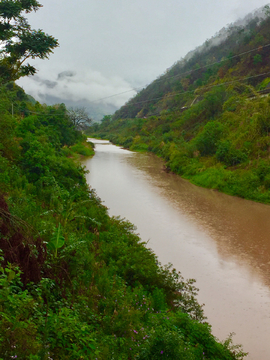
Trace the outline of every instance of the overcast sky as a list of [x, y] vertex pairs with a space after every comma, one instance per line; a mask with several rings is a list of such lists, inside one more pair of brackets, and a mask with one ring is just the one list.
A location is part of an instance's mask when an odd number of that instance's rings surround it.
[[[269, 2], [264, 0], [80, 0], [40, 0], [43, 6], [38, 12], [29, 15], [29, 22], [33, 28], [39, 28], [59, 39], [60, 47], [55, 50], [48, 60], [33, 60], [32, 64], [38, 68], [38, 73], [34, 77], [24, 78], [18, 82], [27, 92], [42, 102], [72, 102], [80, 104], [99, 104], [98, 99], [144, 86], [152, 81], [174, 63], [186, 55], [189, 51], [202, 44], [206, 39], [211, 37], [222, 28]], [[100, 102], [105, 105], [120, 107], [136, 92], [132, 91], [118, 96], [111, 97]]]

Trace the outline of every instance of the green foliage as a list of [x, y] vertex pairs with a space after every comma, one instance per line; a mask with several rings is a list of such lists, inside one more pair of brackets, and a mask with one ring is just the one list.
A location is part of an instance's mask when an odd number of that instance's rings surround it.
[[41, 30], [32, 30], [26, 19], [23, 15], [24, 12], [29, 13], [33, 11], [37, 11], [41, 6], [41, 4], [35, 0], [6, 0], [0, 2], [0, 43], [1, 47], [0, 54], [0, 77], [1, 83], [8, 83], [9, 81], [13, 81], [23, 76], [33, 75], [36, 71], [35, 67], [29, 64], [24, 65], [24, 62], [28, 59], [38, 58], [43, 59], [48, 58], [48, 56], [58, 44], [57, 40], [51, 36], [46, 34]]
[[[15, 358], [36, 360], [55, 359], [127, 359], [131, 358], [154, 359], [164, 355], [169, 359], [198, 359], [205, 353], [208, 359], [241, 359], [244, 355], [239, 348], [234, 354], [225, 344], [218, 343], [211, 334], [210, 326], [204, 322], [203, 309], [196, 299], [197, 291], [193, 280], [186, 280], [170, 266], [162, 267], [151, 250], [147, 249], [135, 233], [133, 225], [118, 218], [110, 218], [105, 208], [92, 190], [87, 187], [84, 170], [77, 161], [75, 152], [88, 155], [85, 149], [92, 151], [92, 146], [83, 142], [84, 138], [69, 121], [63, 105], [50, 107], [27, 101], [17, 88], [10, 86], [9, 90], [0, 92], [2, 110], [0, 121], [8, 130], [0, 134], [0, 246], [2, 250], [0, 261], [0, 353], [3, 359]], [[145, 119], [137, 119], [134, 124], [130, 122], [136, 132], [142, 132], [142, 136], [135, 135], [129, 138], [119, 136], [119, 140], [145, 151], [149, 146], [164, 154], [177, 164], [181, 146], [185, 143], [183, 139], [178, 141], [178, 145], [162, 143], [159, 138], [168, 127], [163, 126], [160, 135], [148, 137], [152, 130], [147, 128]], [[10, 112], [10, 99], [14, 102], [14, 117]], [[22, 97], [26, 116], [21, 118]], [[267, 174], [263, 177], [267, 184]]]
[[0, 349], [1, 357], [5, 359], [16, 357], [23, 359], [27, 359], [32, 355], [37, 355], [41, 348], [41, 339], [38, 333], [38, 327], [33, 321], [36, 303], [33, 298], [28, 292], [22, 290], [22, 285], [20, 281], [20, 272], [15, 268], [10, 265], [5, 268], [0, 268], [0, 312], [1, 315], [0, 320]]
[[[59, 312], [53, 313], [55, 312], [50, 311], [47, 316], [47, 321], [46, 325], [47, 329], [46, 338], [46, 342], [49, 349], [46, 355], [53, 354], [55, 359], [70, 359], [91, 358], [95, 351], [93, 326], [90, 325], [86, 322], [82, 322], [78, 313], [72, 309], [62, 306]], [[42, 358], [46, 358], [43, 350]]]
[[253, 57], [253, 61], [255, 65], [256, 65], [262, 62], [262, 56], [259, 54], [257, 54]]
[[[157, 359], [164, 357], [171, 359], [243, 359], [245, 355], [239, 347], [233, 346], [231, 336], [223, 343], [218, 342], [211, 333], [211, 327], [205, 320], [202, 307], [196, 300], [197, 290], [193, 279], [185, 280], [171, 265], [161, 266], [154, 255], [135, 233], [133, 225], [118, 218], [110, 218], [105, 208], [92, 190], [87, 187], [84, 170], [79, 163], [80, 156], [93, 156], [93, 147], [76, 127], [91, 120], [87, 117], [74, 119], [63, 104], [52, 106], [41, 105], [28, 97], [23, 90], [10, 81], [35, 72], [35, 67], [24, 63], [27, 59], [47, 57], [58, 44], [56, 40], [39, 30], [32, 30], [23, 15], [39, 8], [40, 4], [36, 1], [7, 0], [0, 3], [0, 75], [1, 79], [0, 96], [0, 244], [2, 251], [0, 273], [0, 354], [3, 359], [17, 358], [24, 359]], [[100, 125], [95, 124], [89, 134], [110, 140], [134, 151], [151, 151], [165, 159], [167, 168], [197, 184], [249, 199], [270, 203], [269, 118], [268, 78], [256, 75], [269, 72], [269, 40], [269, 17], [259, 22], [252, 18], [245, 28], [229, 27], [226, 37], [221, 36], [221, 46], [211, 46], [212, 39], [207, 41], [205, 48], [173, 66], [170, 70], [139, 93], [113, 116], [105, 116]], [[259, 47], [259, 53], [253, 56], [252, 50]], [[268, 17], [269, 6], [264, 9]]]
[[220, 122], [210, 121], [204, 126], [203, 131], [196, 136], [193, 141], [194, 141], [196, 147], [200, 152], [202, 156], [211, 155], [215, 154], [217, 147], [218, 142], [220, 139], [222, 135], [223, 130], [223, 126]]
[[[265, 177], [258, 175], [257, 168], [258, 158], [269, 166], [270, 120], [268, 87], [269, 79], [266, 78], [255, 87], [249, 84], [236, 81], [229, 82], [229, 72], [226, 79], [227, 85], [210, 87], [209, 91], [205, 90], [203, 95], [196, 97], [197, 101], [192, 100], [193, 105], [180, 110], [176, 107], [172, 112], [163, 111], [158, 115], [142, 119], [114, 119], [108, 123], [101, 124], [93, 129], [93, 136], [108, 138], [112, 141], [135, 151], [150, 151], [163, 158], [166, 162], [166, 167], [172, 171], [188, 179], [198, 185], [217, 189], [226, 193], [270, 204], [269, 180], [267, 173]], [[263, 90], [260, 95], [255, 89]], [[197, 93], [202, 92], [198, 88]]]
[[74, 145], [70, 148], [71, 151], [86, 157], [93, 156], [94, 154], [93, 148], [91, 144], [87, 143], [78, 143]]
[[65, 239], [63, 235], [62, 236], [61, 226], [59, 222], [58, 228], [55, 228], [50, 241], [47, 245], [49, 249], [53, 250], [55, 255], [56, 258], [57, 256], [57, 250], [62, 247], [63, 247], [65, 243]]
[[134, 140], [132, 136], [131, 136], [127, 138], [122, 142], [123, 147], [128, 148], [132, 146], [133, 140]]
[[146, 152], [148, 149], [148, 145], [144, 143], [136, 143], [129, 148], [132, 150], [142, 152]]
[[228, 166], [233, 166], [241, 163], [246, 161], [248, 157], [247, 153], [233, 147], [231, 142], [228, 140], [224, 140], [219, 143], [217, 148], [216, 155], [217, 159], [221, 162], [223, 162]]
[[268, 77], [264, 79], [259, 86], [259, 90], [263, 90], [267, 87], [269, 86], [270, 82], [270, 78]]

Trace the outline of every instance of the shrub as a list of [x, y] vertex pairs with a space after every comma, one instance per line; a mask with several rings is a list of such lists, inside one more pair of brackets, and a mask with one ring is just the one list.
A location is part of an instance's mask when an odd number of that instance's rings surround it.
[[71, 149], [74, 152], [87, 157], [87, 156], [91, 156], [94, 155], [94, 152], [90, 144], [79, 143], [77, 144], [72, 146]]
[[137, 143], [133, 145], [130, 148], [130, 149], [135, 151], [144, 152], [148, 151], [148, 145], [144, 143]]
[[223, 132], [223, 126], [221, 123], [214, 121], [209, 121], [204, 127], [201, 133], [195, 137], [194, 142], [196, 146], [196, 147], [200, 152], [202, 156], [211, 155], [215, 154], [217, 147], [218, 142]]
[[221, 162], [228, 166], [233, 166], [241, 163], [246, 161], [247, 159], [247, 154], [242, 151], [238, 149], [235, 149], [229, 140], [226, 140], [219, 142], [218, 147], [216, 153], [216, 158]]

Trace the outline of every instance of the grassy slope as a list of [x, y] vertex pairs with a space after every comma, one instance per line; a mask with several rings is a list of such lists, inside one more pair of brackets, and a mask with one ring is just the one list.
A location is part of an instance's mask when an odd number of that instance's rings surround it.
[[[243, 28], [233, 27], [228, 30], [228, 36], [221, 45], [208, 48], [196, 53], [187, 61], [178, 63], [166, 74], [151, 84], [117, 112], [110, 121], [107, 117], [100, 126], [94, 126], [91, 131], [92, 135], [107, 138], [118, 144], [133, 150], [153, 152], [164, 159], [168, 168], [178, 174], [201, 186], [217, 189], [226, 193], [261, 202], [270, 203], [270, 100], [268, 94], [270, 79], [270, 18], [268, 17], [262, 21], [252, 20]], [[245, 53], [239, 57], [233, 54]], [[157, 96], [162, 97], [158, 100], [154, 100]], [[221, 62], [209, 66], [216, 61]]]

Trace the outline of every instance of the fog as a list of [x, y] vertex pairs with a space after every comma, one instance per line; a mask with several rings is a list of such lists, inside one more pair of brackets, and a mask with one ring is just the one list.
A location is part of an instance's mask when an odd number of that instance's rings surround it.
[[32, 60], [31, 63], [39, 69], [35, 76], [22, 79], [17, 82], [25, 91], [41, 102], [55, 103], [62, 102], [72, 106], [79, 104], [87, 107], [90, 112], [100, 113], [97, 117], [113, 112], [122, 105], [140, 89], [155, 79], [174, 63], [185, 56], [189, 52], [203, 43], [206, 39], [210, 38], [222, 28], [262, 6], [267, 2], [256, 0], [207, 0], [203, 1], [195, 0], [186, 1], [174, 0], [138, 0], [134, 1], [128, 0], [79, 0], [75, 2], [68, 0], [42, 0], [43, 7], [37, 12], [29, 15], [29, 22], [33, 28], [41, 28], [47, 33], [57, 38], [60, 44], [48, 60]]

